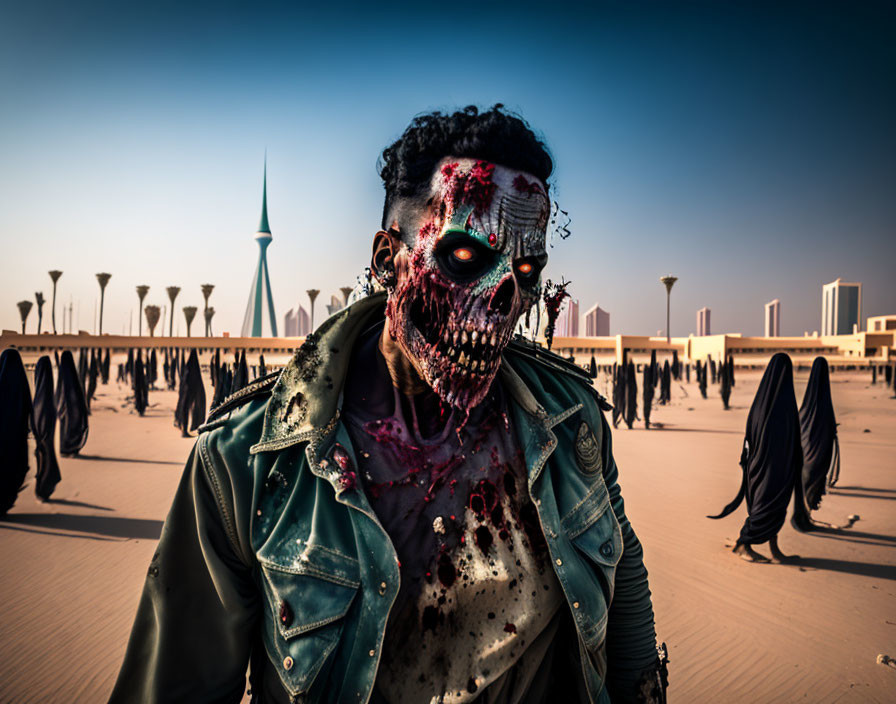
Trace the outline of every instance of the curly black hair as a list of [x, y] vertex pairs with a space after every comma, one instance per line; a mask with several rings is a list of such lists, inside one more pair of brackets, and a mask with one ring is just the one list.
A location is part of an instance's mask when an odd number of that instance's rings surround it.
[[397, 198], [421, 196], [428, 189], [436, 164], [446, 156], [477, 158], [529, 173], [539, 178], [545, 185], [553, 170], [553, 160], [544, 143], [521, 117], [507, 110], [499, 103], [482, 112], [475, 106], [468, 106], [449, 115], [436, 111], [415, 117], [399, 139], [382, 152], [377, 166], [386, 191], [383, 214], [383, 229], [388, 226], [387, 219], [392, 205]]

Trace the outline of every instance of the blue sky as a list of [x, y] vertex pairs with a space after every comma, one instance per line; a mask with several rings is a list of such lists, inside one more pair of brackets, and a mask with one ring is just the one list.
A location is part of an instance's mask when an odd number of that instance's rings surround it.
[[173, 4], [0, 2], [0, 232], [6, 257], [0, 266], [0, 326], [18, 329], [17, 301], [51, 289], [47, 269], [60, 268], [59, 301], [80, 307], [80, 328], [92, 330], [98, 290], [94, 273], [110, 271], [104, 329], [125, 332], [137, 308], [136, 284], [151, 285], [148, 303], [166, 304], [164, 286], [182, 286], [177, 306], [201, 305], [200, 283], [214, 282], [215, 330], [238, 333], [256, 261], [263, 158], [267, 148], [270, 222], [274, 238], [268, 256], [278, 317], [318, 287], [324, 299], [353, 280], [365, 266], [381, 212], [382, 188], [376, 172], [376, 158], [418, 112], [500, 101], [519, 112], [543, 135], [556, 160], [555, 197], [572, 218], [573, 237], [553, 247], [547, 276], [570, 279], [583, 311], [596, 301], [611, 312], [611, 332], [652, 334], [665, 325], [665, 294], [658, 277], [668, 272], [680, 276], [672, 297], [672, 334], [693, 333], [697, 308], [711, 307], [714, 330], [761, 334], [763, 303], [780, 297], [784, 335], [819, 329], [821, 285], [838, 277], [864, 282], [863, 316], [896, 312], [896, 198], [896, 13], [888, 4], [684, 3], [596, 3], [586, 12], [556, 3], [455, 3], [421, 7], [336, 3], [312, 10], [266, 3]]

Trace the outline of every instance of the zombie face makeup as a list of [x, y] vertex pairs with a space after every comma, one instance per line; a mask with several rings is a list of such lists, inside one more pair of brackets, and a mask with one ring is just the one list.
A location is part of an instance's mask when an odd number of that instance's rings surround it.
[[439, 164], [433, 176], [429, 199], [415, 209], [403, 208], [401, 230], [417, 232], [415, 241], [395, 267], [396, 275], [387, 306], [389, 332], [420, 375], [446, 404], [461, 409], [471, 409], [483, 400], [497, 372], [502, 353], [520, 316], [538, 300], [542, 270], [547, 260], [545, 240], [550, 207], [543, 184], [531, 175], [479, 160], [447, 158]]

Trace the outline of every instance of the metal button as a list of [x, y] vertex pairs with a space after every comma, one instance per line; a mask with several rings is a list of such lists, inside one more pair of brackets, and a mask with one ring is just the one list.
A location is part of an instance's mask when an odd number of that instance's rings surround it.
[[556, 559], [556, 563], [558, 566], [562, 566], [562, 560], [559, 558]]
[[369, 654], [370, 657], [374, 657], [375, 655], [375, 650], [371, 649], [368, 654]]
[[573, 606], [575, 609], [579, 609], [580, 605], [579, 602], [575, 602], [574, 601]]
[[293, 667], [294, 661], [292, 657], [288, 656], [283, 660], [283, 665], [284, 669], [289, 670]]
[[608, 541], [603, 544], [600, 548], [600, 553], [605, 557], [609, 557], [613, 555], [614, 549], [612, 543]]
[[379, 593], [381, 596], [385, 594], [387, 589], [387, 583], [382, 581], [379, 587]]

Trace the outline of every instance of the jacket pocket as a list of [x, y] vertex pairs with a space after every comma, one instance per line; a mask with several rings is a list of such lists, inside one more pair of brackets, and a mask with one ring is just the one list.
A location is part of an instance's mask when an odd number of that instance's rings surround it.
[[608, 492], [602, 478], [599, 476], [578, 504], [561, 519], [561, 528], [578, 552], [584, 557], [585, 563], [581, 579], [575, 580], [574, 609], [576, 624], [586, 646], [592, 652], [598, 649], [605, 641], [608, 613], [614, 592], [616, 568], [623, 553], [623, 544], [620, 526], [610, 504]]
[[285, 687], [292, 695], [306, 693], [320, 676], [325, 676], [325, 668], [338, 644], [343, 630], [346, 616], [360, 587], [359, 568], [357, 561], [325, 549], [309, 546], [294, 564], [280, 564], [265, 560], [260, 561], [266, 601], [264, 639], [267, 652]]

